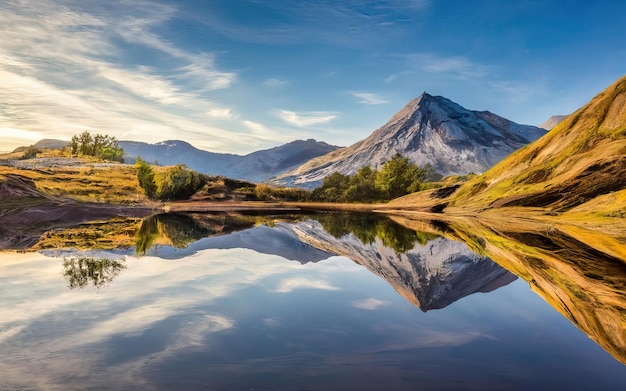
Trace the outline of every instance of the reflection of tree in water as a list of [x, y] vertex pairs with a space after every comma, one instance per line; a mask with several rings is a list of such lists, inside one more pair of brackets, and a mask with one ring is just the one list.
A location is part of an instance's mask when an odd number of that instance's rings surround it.
[[400, 254], [408, 251], [414, 248], [417, 243], [424, 245], [429, 241], [439, 237], [435, 234], [416, 231], [404, 227], [394, 222], [383, 216], [373, 214], [341, 213], [330, 213], [315, 215], [312, 218], [320, 222], [326, 231], [335, 237], [340, 238], [350, 233], [354, 234], [363, 244], [369, 244], [374, 242], [376, 238], [379, 238], [385, 246], [390, 248]]
[[154, 242], [159, 235], [158, 222], [156, 216], [151, 216], [144, 219], [137, 233], [136, 244], [136, 254], [142, 256], [151, 248]]
[[168, 238], [172, 245], [177, 248], [184, 248], [194, 242], [211, 234], [212, 230], [199, 224], [194, 218], [188, 215], [180, 214], [158, 214], [144, 219], [137, 233], [136, 248], [137, 255], [144, 255], [152, 246], [157, 238], [162, 235]]
[[159, 239], [163, 239], [159, 244], [169, 244], [177, 248], [184, 248], [196, 241], [206, 237], [218, 234], [223, 234], [251, 227], [260, 220], [261, 216], [247, 216], [235, 214], [215, 213], [204, 213], [180, 214], [170, 213], [154, 215], [144, 219], [136, 235], [136, 255], [143, 256], [154, 244], [159, 243]]
[[126, 268], [124, 261], [120, 260], [115, 260], [103, 258], [79, 257], [73, 257], [71, 258], [64, 258], [63, 265], [63, 275], [67, 281], [69, 289], [83, 288], [91, 283], [94, 287], [99, 288], [103, 287], [109, 284], [112, 280], [118, 276], [121, 271]]

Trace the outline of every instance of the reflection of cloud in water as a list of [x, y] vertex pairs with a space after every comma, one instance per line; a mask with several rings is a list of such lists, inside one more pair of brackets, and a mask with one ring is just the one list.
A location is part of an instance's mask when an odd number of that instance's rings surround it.
[[[98, 374], [92, 373], [92, 369], [101, 365], [96, 361], [110, 341], [121, 336], [125, 338], [138, 337], [162, 323], [187, 313], [194, 313], [194, 308], [207, 305], [273, 275], [291, 274], [302, 268], [300, 264], [246, 250], [211, 250], [197, 253], [183, 261], [166, 261], [152, 257], [138, 258], [127, 257], [128, 268], [104, 291], [89, 289], [71, 291], [66, 286], [62, 274], [62, 260], [47, 258], [39, 254], [3, 254], [3, 262], [0, 266], [0, 283], [9, 288], [1, 290], [0, 303], [4, 315], [0, 319], [0, 345], [5, 356], [16, 349], [22, 359], [0, 360], [0, 368], [5, 384], [23, 385], [24, 379], [30, 379], [28, 385], [38, 389], [54, 389], [65, 382], [64, 377], [87, 378], [97, 381]], [[193, 346], [202, 346], [206, 335], [232, 328], [235, 321], [219, 314], [205, 313], [189, 319], [173, 331], [162, 351], [119, 366], [107, 366], [108, 377], [113, 373], [122, 378], [137, 376], [137, 371], [152, 360], [163, 359], [178, 350]], [[62, 319], [72, 319], [72, 324], [65, 323]], [[130, 376], [127, 371], [133, 369], [135, 373]]]
[[367, 298], [369, 299], [358, 300], [354, 301], [350, 304], [355, 308], [366, 310], [375, 310], [383, 306], [391, 304], [388, 302], [373, 298]]
[[466, 329], [451, 330], [427, 328], [421, 328], [418, 333], [414, 333], [414, 328], [396, 324], [386, 323], [372, 326], [379, 331], [394, 334], [408, 336], [400, 342], [391, 343], [385, 346], [386, 349], [393, 350], [402, 350], [422, 348], [443, 347], [450, 347], [463, 345], [479, 339], [487, 339], [494, 340], [494, 337], [476, 330]]
[[340, 288], [336, 287], [325, 281], [321, 280], [312, 280], [305, 278], [289, 278], [281, 281], [275, 291], [275, 292], [280, 293], [287, 293], [292, 291], [296, 289], [308, 289], [331, 290], [339, 290]]
[[277, 328], [282, 326], [282, 323], [281, 319], [275, 318], [266, 318], [261, 321], [268, 327], [273, 328]]

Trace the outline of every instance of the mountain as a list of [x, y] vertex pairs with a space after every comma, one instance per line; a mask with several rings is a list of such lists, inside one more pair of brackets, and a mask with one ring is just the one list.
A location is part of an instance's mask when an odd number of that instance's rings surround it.
[[298, 140], [266, 150], [261, 150], [245, 155], [214, 153], [198, 149], [186, 142], [178, 140], [171, 140], [153, 144], [130, 141], [120, 141], [119, 145], [125, 150], [125, 159], [132, 162], [138, 156], [149, 162], [157, 162], [163, 165], [185, 164], [190, 168], [200, 172], [215, 175], [223, 175], [232, 178], [260, 182], [283, 173], [296, 167], [313, 158], [330, 152], [338, 148], [323, 142], [311, 139], [307, 140]]
[[125, 161], [132, 162], [139, 156], [151, 163], [157, 163], [161, 165], [166, 165], [185, 164], [190, 168], [197, 171], [210, 174], [222, 175], [228, 166], [234, 163], [238, 156], [233, 154], [226, 154], [210, 152], [199, 149], [184, 141], [180, 140], [168, 140], [159, 143], [151, 144], [133, 141], [119, 141], [119, 146], [124, 149], [125, 156], [124, 157]]
[[34, 144], [35, 149], [36, 148], [40, 148], [41, 149], [45, 148], [52, 149], [61, 149], [68, 145], [70, 143], [67, 141], [55, 139], [43, 139]]
[[550, 130], [560, 123], [561, 122], [568, 116], [566, 115], [555, 115], [553, 116], [552, 116], [547, 120], [541, 124], [540, 123], [539, 128], [544, 128], [542, 129]]
[[443, 308], [465, 296], [478, 292], [489, 292], [513, 282], [517, 277], [499, 266], [488, 258], [480, 256], [471, 251], [464, 243], [439, 237], [428, 241], [424, 244], [417, 243], [409, 250], [401, 254], [384, 244], [381, 238], [375, 238], [370, 244], [365, 244], [351, 232], [339, 238], [329, 234], [319, 222], [314, 220], [309, 220], [289, 225], [290, 228], [301, 241], [326, 252], [344, 256], [365, 267], [373, 273], [385, 279], [397, 292], [423, 311]]
[[545, 136], [508, 157], [484, 174], [464, 184], [453, 197], [452, 203], [460, 207], [474, 206], [478, 208], [512, 206], [539, 207], [561, 212], [573, 210], [617, 217], [626, 215], [626, 127], [626, 75], [596, 96], [588, 103], [565, 119]]
[[383, 126], [375, 131], [367, 138], [348, 147], [341, 148], [312, 160], [272, 181], [276, 183], [313, 188], [320, 184], [323, 178], [334, 172], [351, 175], [361, 167], [367, 165], [378, 167], [398, 152], [420, 166], [431, 164], [437, 172], [443, 175], [477, 173], [485, 171], [510, 153], [545, 133], [545, 130], [532, 126], [520, 125], [486, 111], [480, 112], [468, 110], [446, 98], [424, 94], [410, 102]]

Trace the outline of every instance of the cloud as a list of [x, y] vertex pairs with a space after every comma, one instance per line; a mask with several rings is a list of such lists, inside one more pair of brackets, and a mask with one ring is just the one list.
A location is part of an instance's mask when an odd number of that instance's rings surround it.
[[406, 56], [412, 67], [431, 73], [438, 73], [447, 74], [460, 79], [469, 79], [482, 78], [488, 75], [491, 68], [489, 66], [474, 62], [462, 56], [444, 56], [432, 53], [414, 53]]
[[267, 127], [262, 124], [253, 121], [247, 120], [243, 120], [242, 123], [243, 123], [245, 127], [254, 132], [262, 134], [265, 134], [270, 131]]
[[332, 112], [320, 111], [305, 112], [299, 113], [293, 111], [283, 110], [279, 110], [278, 115], [282, 120], [291, 125], [298, 127], [305, 127], [329, 122], [337, 118], [337, 114]]
[[[120, 138], [155, 142], [168, 138], [184, 138], [199, 147], [219, 151], [227, 151], [241, 142], [241, 135], [211, 125], [206, 119], [233, 120], [237, 117], [226, 105], [214, 101], [214, 91], [231, 87], [237, 81], [237, 74], [216, 68], [213, 52], [188, 52], [154, 32], [177, 16], [177, 9], [170, 6], [136, 0], [125, 1], [112, 8], [102, 7], [92, 2], [79, 3], [61, 0], [56, 2], [37, 1], [5, 3], [0, 9], [0, 80], [3, 87], [0, 91], [0, 129], [14, 129], [9, 142], [23, 145], [36, 138], [55, 138], [68, 139], [77, 132], [86, 129], [107, 133]], [[149, 67], [141, 56], [160, 58]]]
[[229, 108], [225, 107], [216, 107], [214, 108], [210, 108], [206, 113], [206, 115], [213, 118], [222, 119], [233, 119], [237, 117], [235, 113]]
[[389, 39], [403, 35], [403, 29], [397, 25], [398, 20], [405, 21], [425, 11], [430, 4], [430, 0], [384, 0], [373, 2], [358, 0], [349, 0], [338, 3], [332, 0], [323, 0], [303, 2], [280, 0], [269, 2], [252, 2], [248, 4], [249, 11], [267, 17], [257, 19], [252, 23], [246, 19], [237, 19], [237, 15], [216, 9], [212, 13], [204, 15], [201, 21], [209, 28], [220, 34], [237, 41], [275, 45], [321, 43], [336, 46], [359, 46], [386, 45]]
[[384, 82], [387, 84], [391, 83], [392, 82], [397, 78], [397, 74], [392, 74], [385, 78]]
[[389, 101], [383, 98], [378, 95], [373, 93], [361, 92], [352, 92], [351, 94], [355, 97], [360, 99], [359, 102], [360, 103], [368, 105], [376, 105], [389, 103]]
[[308, 289], [331, 290], [339, 290], [340, 288], [333, 286], [329, 283], [325, 281], [321, 280], [311, 280], [306, 278], [298, 277], [293, 278], [285, 279], [280, 282], [276, 288], [275, 292], [280, 293], [287, 293], [292, 291], [296, 289]]
[[366, 310], [375, 310], [383, 306], [391, 304], [388, 302], [373, 298], [369, 298], [361, 300], [353, 301], [351, 305], [355, 308]]
[[275, 88], [284, 86], [288, 84], [289, 83], [287, 80], [274, 78], [270, 78], [265, 80], [262, 84], [268, 87], [270, 87]]
[[527, 80], [521, 81], [501, 80], [499, 81], [489, 82], [488, 85], [498, 92], [504, 93], [510, 96], [511, 102], [519, 103], [530, 99], [538, 95], [540, 95], [546, 92], [546, 83], [542, 80]]

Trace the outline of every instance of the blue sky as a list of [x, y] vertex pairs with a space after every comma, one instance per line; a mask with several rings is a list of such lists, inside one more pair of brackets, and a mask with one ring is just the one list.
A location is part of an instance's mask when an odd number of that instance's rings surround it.
[[313, 138], [337, 145], [348, 145], [366, 137], [422, 91], [447, 97], [469, 109], [488, 110], [520, 123], [539, 124], [554, 114], [569, 114], [626, 72], [626, 32], [623, 28], [626, 2], [615, 1], [377, 0], [320, 1], [254, 0], [182, 0], [178, 1], [130, 0], [91, 1], [81, 0], [3, 0], [0, 7], [0, 152], [47, 138], [67, 139], [83, 130], [114, 135], [119, 139], [152, 142], [180, 138], [206, 150], [244, 154], [299, 139]]

